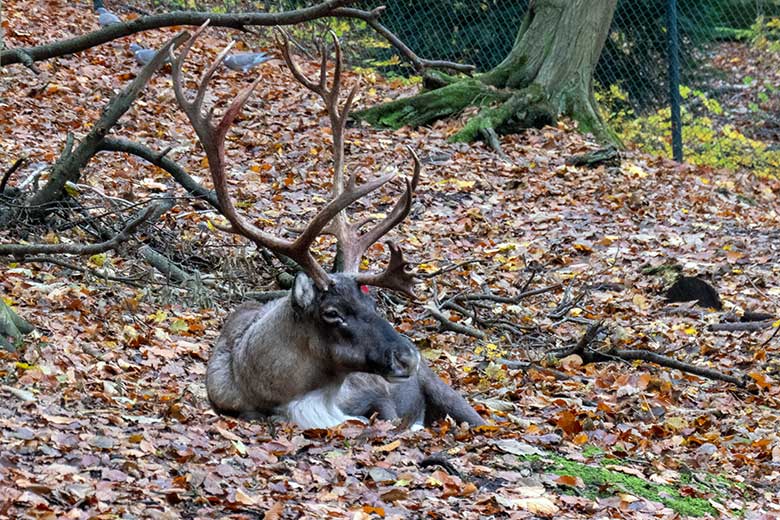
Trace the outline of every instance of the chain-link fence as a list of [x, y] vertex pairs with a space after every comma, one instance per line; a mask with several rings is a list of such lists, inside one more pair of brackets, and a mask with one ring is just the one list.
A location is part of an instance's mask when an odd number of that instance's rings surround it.
[[[780, 142], [780, 86], [766, 73], [778, 67], [770, 62], [780, 56], [780, 0], [676, 0], [679, 35], [680, 83], [684, 92], [692, 93], [686, 101], [682, 119], [686, 151], [706, 164], [729, 167], [733, 164], [742, 165], [740, 156], [761, 157], [760, 166], [750, 166], [767, 174], [779, 169]], [[668, 147], [670, 90], [668, 79], [669, 66], [668, 9], [671, 0], [619, 0], [607, 41], [596, 70], [596, 88], [611, 124], [619, 129], [621, 136], [646, 150], [672, 155]], [[498, 64], [510, 51], [529, 5], [529, 0], [386, 0], [359, 0], [350, 6], [371, 10], [382, 2], [387, 5], [381, 21], [421, 57], [474, 64], [479, 71], [486, 71]], [[340, 34], [351, 66], [367, 66], [379, 69], [386, 75], [414, 73], [412, 67], [400, 59], [392, 47], [361, 21], [339, 19], [318, 21], [303, 27], [291, 28], [297, 39], [305, 40], [330, 28]], [[281, 11], [313, 5], [318, 0], [216, 0], [228, 11], [251, 10]], [[744, 65], [745, 60], [769, 61], [755, 72], [767, 77], [750, 78], [752, 64]], [[185, 4], [191, 8], [203, 8], [190, 0], [150, 0], [154, 4]], [[756, 54], [756, 41], [769, 37], [768, 54]], [[732, 60], [743, 60], [742, 69], [726, 78]], [[754, 87], [739, 99], [731, 94], [752, 81]], [[719, 140], [705, 134], [708, 126], [718, 128]], [[743, 144], [727, 153], [722, 150], [738, 140]], [[721, 100], [733, 103], [725, 111], [717, 104]], [[741, 133], [735, 140], [730, 131], [737, 126]], [[716, 123], [709, 121], [713, 112], [718, 112]], [[215, 0], [202, 0], [209, 5]]]
[[[387, 2], [381, 21], [422, 57], [474, 64], [481, 71], [488, 70], [500, 62], [509, 52], [528, 6], [528, 0], [392, 0]], [[668, 101], [667, 70], [667, 0], [619, 0], [609, 36], [596, 71], [596, 82], [603, 87], [617, 85], [626, 93], [633, 109], [638, 113], [656, 108]], [[677, 0], [681, 56], [681, 77], [683, 85], [703, 87], [713, 72], [707, 68], [707, 52], [721, 41], [750, 39], [752, 29], [763, 17], [780, 16], [780, 0]], [[353, 50], [353, 59], [359, 62], [387, 67], [390, 72], [402, 72], [404, 66], [391, 59], [393, 52], [381, 40], [368, 38], [361, 39], [361, 47]], [[289, 9], [313, 4], [304, 0], [271, 0], [252, 6], [273, 10]], [[355, 33], [371, 33], [363, 24], [352, 22], [351, 29]], [[355, 7], [370, 8], [377, 6], [377, 2], [364, 0], [356, 3]]]

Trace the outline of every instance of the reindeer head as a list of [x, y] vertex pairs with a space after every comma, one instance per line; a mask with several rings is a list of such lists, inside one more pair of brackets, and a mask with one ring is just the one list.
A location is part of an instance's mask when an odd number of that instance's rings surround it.
[[291, 294], [291, 304], [298, 318], [319, 337], [311, 343], [322, 349], [314, 354], [325, 359], [335, 372], [363, 371], [380, 375], [391, 381], [405, 379], [416, 373], [420, 360], [419, 352], [406, 337], [398, 333], [377, 311], [375, 303], [367, 286], [361, 284], [352, 276], [344, 274], [331, 275], [331, 283], [326, 290], [320, 290], [308, 275], [301, 273], [296, 277]]

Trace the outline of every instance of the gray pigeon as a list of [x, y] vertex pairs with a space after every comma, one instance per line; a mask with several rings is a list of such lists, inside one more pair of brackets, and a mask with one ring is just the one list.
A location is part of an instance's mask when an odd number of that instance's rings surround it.
[[[131, 43], [129, 47], [133, 53], [136, 61], [139, 65], [145, 65], [149, 63], [154, 57], [157, 51], [154, 49], [148, 49], [141, 46], [135, 43]], [[163, 63], [167, 63], [171, 60], [168, 56]]]
[[237, 53], [227, 56], [223, 63], [232, 70], [243, 72], [245, 73], [255, 66], [263, 63], [273, 58], [264, 52], [254, 53], [249, 52], [245, 53]]
[[100, 7], [96, 10], [99, 15], [98, 20], [99, 25], [102, 27], [110, 26], [110, 25], [122, 23], [122, 20], [117, 16], [105, 8], [104, 7]]

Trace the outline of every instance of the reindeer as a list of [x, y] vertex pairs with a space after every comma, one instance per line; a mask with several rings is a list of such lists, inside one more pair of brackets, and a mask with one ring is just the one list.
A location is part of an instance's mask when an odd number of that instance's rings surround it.
[[[176, 99], [190, 121], [205, 152], [221, 212], [231, 226], [224, 230], [244, 236], [259, 246], [295, 261], [301, 269], [288, 296], [263, 305], [255, 303], [242, 305], [227, 318], [208, 363], [206, 384], [211, 405], [220, 413], [244, 417], [280, 415], [303, 428], [329, 428], [349, 419], [364, 419], [378, 413], [379, 419], [401, 420], [404, 425], [428, 424], [449, 414], [455, 421], [478, 425], [485, 423], [464, 398], [435, 375], [411, 342], [378, 314], [368, 286], [391, 289], [413, 297], [414, 278], [400, 248], [389, 242], [390, 262], [382, 273], [359, 272], [361, 259], [366, 250], [407, 216], [420, 175], [420, 160], [410, 148], [414, 166], [411, 180], [405, 178], [405, 192], [387, 216], [368, 231], [361, 231], [370, 221], [352, 223], [344, 211], [349, 205], [393, 180], [393, 174], [359, 184], [354, 173], [344, 178], [344, 136], [348, 114], [358, 89], [350, 90], [343, 105], [339, 107], [342, 61], [338, 38], [332, 33], [335, 56], [332, 86], [328, 86], [328, 60], [325, 45], [320, 46], [322, 57], [318, 82], [307, 79], [292, 58], [288, 37], [279, 30], [276, 41], [294, 78], [323, 99], [330, 119], [333, 141], [333, 196], [292, 241], [266, 233], [237, 213], [228, 193], [224, 141], [228, 131], [260, 78], [239, 93], [216, 123], [212, 110], [205, 114], [202, 107], [208, 83], [232, 46], [228, 45], [204, 73], [192, 101], [185, 95], [181, 68], [194, 42], [206, 27], [208, 21], [191, 36], [177, 56], [172, 56], [172, 75]], [[313, 257], [310, 248], [317, 237], [325, 232], [337, 238], [337, 273], [328, 273]]]

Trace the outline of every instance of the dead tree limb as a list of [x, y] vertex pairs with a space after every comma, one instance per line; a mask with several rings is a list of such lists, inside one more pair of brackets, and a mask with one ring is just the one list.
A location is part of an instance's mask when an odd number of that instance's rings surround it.
[[23, 62], [25, 54], [31, 61], [39, 61], [72, 54], [127, 36], [149, 30], [175, 26], [200, 26], [209, 19], [212, 26], [244, 30], [250, 26], [265, 26], [292, 25], [333, 15], [334, 10], [349, 3], [352, 0], [328, 0], [311, 7], [279, 13], [235, 13], [189, 12], [181, 11], [140, 17], [128, 22], [114, 24], [80, 36], [32, 47], [8, 49], [0, 53], [0, 66]]
[[72, 38], [38, 46], [3, 50], [0, 54], [0, 66], [21, 62], [35, 71], [34, 62], [77, 53], [119, 38], [154, 29], [176, 26], [199, 26], [210, 19], [210, 26], [228, 28], [244, 31], [253, 26], [288, 26], [327, 17], [351, 18], [364, 21], [395, 47], [409, 60], [417, 71], [428, 69], [441, 68], [465, 72], [474, 71], [474, 66], [445, 61], [423, 59], [417, 55], [393, 33], [377, 20], [385, 8], [381, 7], [368, 11], [344, 7], [355, 0], [327, 0], [313, 6], [279, 13], [256, 12], [240, 13], [187, 12], [181, 11], [140, 17], [128, 22], [111, 25], [90, 33]]
[[731, 332], [746, 331], [751, 332], [763, 330], [771, 327], [773, 322], [774, 321], [769, 320], [765, 321], [746, 322], [720, 323], [712, 324], [708, 327], [710, 331], [724, 331]]
[[452, 321], [443, 313], [433, 306], [429, 306], [425, 308], [427, 312], [440, 323], [443, 329], [475, 337], [481, 339], [486, 339], [487, 335], [483, 332], [475, 328]]
[[157, 152], [139, 143], [119, 138], [104, 138], [98, 145], [98, 150], [103, 151], [127, 153], [137, 156], [156, 166], [160, 167], [171, 175], [177, 183], [181, 185], [187, 192], [194, 196], [204, 200], [219, 211], [220, 207], [216, 195], [213, 191], [206, 188], [193, 179], [178, 163], [166, 157], [164, 152]]
[[56, 254], [93, 255], [114, 249], [124, 242], [130, 239], [137, 228], [148, 220], [159, 211], [159, 204], [155, 203], [148, 206], [131, 220], [119, 233], [109, 240], [95, 244], [68, 244], [64, 243], [56, 244], [0, 244], [0, 256], [6, 256], [23, 257], [27, 255]]
[[613, 348], [603, 351], [599, 351], [592, 347], [598, 336], [604, 329], [603, 321], [590, 326], [574, 347], [565, 350], [557, 355], [562, 358], [572, 354], [580, 355], [584, 363], [594, 363], [618, 360], [629, 361], [639, 360], [653, 363], [663, 367], [675, 369], [709, 379], [728, 382], [742, 388], [746, 387], [747, 381], [744, 375], [736, 376], [725, 374], [717, 370], [691, 364], [660, 354], [651, 351], [638, 349], [621, 349]]
[[137, 76], [125, 89], [112, 99], [104, 109], [100, 118], [76, 148], [72, 150], [68, 146], [53, 167], [50, 177], [46, 185], [33, 195], [27, 203], [27, 211], [34, 216], [43, 216], [50, 208], [51, 204], [61, 200], [64, 195], [64, 189], [67, 182], [77, 182], [80, 176], [81, 171], [95, 154], [99, 151], [101, 143], [111, 128], [116, 124], [120, 117], [126, 113], [152, 76], [162, 65], [167, 58], [171, 48], [187, 39], [186, 33], [181, 33], [168, 41], [157, 53], [152, 60], [140, 70]]
[[23, 257], [17, 261], [28, 263], [46, 263], [56, 265], [71, 270], [89, 274], [99, 279], [121, 282], [134, 287], [141, 288], [146, 287], [148, 284], [142, 284], [137, 281], [147, 276], [148, 272], [145, 272], [139, 275], [123, 277], [100, 272], [96, 270], [68, 262], [56, 257], [44, 256], [35, 256], [31, 257]]
[[195, 277], [195, 275], [188, 273], [174, 262], [164, 255], [155, 250], [151, 246], [145, 245], [139, 249], [139, 252], [150, 265], [166, 276], [167, 279], [177, 283], [186, 283], [192, 281]]
[[2, 195], [6, 188], [8, 181], [15, 171], [19, 169], [25, 161], [26, 161], [27, 157], [23, 155], [14, 162], [11, 167], [7, 169], [0, 180], [0, 195]]
[[385, 8], [383, 5], [370, 11], [352, 8], [347, 8], [343, 7], [335, 10], [335, 15], [363, 20], [390, 43], [403, 55], [410, 61], [417, 72], [422, 72], [426, 69], [448, 69], [460, 72], [471, 73], [477, 68], [473, 65], [456, 63], [447, 61], [435, 60], [430, 60], [421, 58], [415, 53], [396, 35], [385, 26], [378, 21]]

